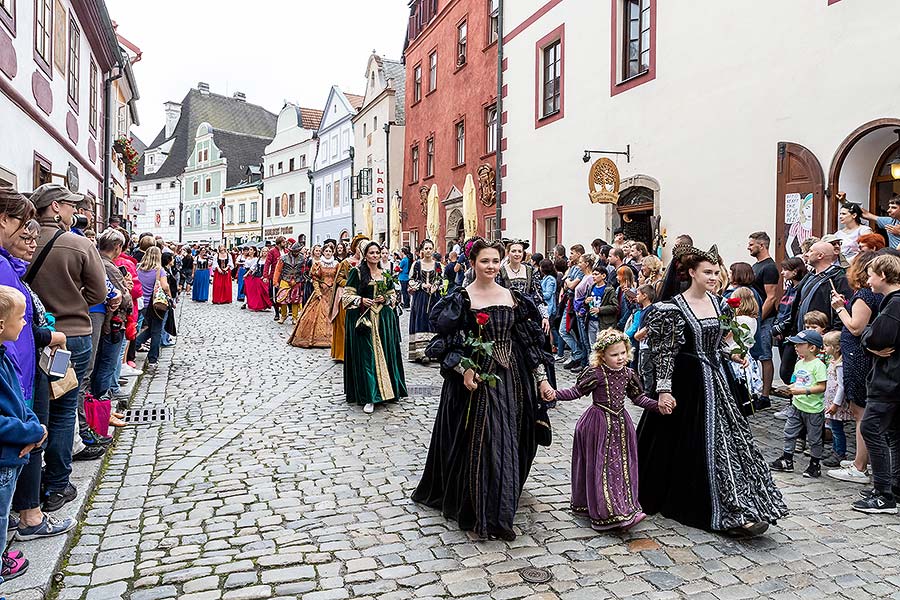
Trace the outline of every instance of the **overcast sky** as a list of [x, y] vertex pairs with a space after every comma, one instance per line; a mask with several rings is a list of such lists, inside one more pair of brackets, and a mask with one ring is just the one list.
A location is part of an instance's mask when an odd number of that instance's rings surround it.
[[163, 104], [167, 100], [180, 101], [200, 80], [209, 83], [211, 92], [231, 95], [236, 91], [245, 92], [247, 100], [277, 114], [285, 100], [297, 102], [304, 107], [322, 109], [331, 85], [338, 84], [344, 92], [364, 94], [366, 60], [373, 49], [383, 57], [400, 59], [408, 17], [407, 0], [255, 0], [249, 3], [230, 0], [106, 0], [110, 16], [118, 25], [118, 32], [142, 49], [143, 57], [133, 66], [140, 94], [138, 109], [141, 125], [133, 130], [146, 143], [152, 141], [164, 123]]

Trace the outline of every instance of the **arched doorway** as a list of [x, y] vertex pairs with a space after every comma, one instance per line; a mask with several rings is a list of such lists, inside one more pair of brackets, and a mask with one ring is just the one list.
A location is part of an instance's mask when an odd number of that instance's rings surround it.
[[[879, 176], [884, 160], [891, 147], [897, 144], [897, 136], [893, 131], [900, 128], [900, 118], [879, 118], [863, 124], [847, 136], [839, 146], [832, 160], [828, 177], [828, 217], [829, 231], [837, 230], [837, 191], [846, 192], [848, 201], [855, 202], [865, 207], [867, 202], [871, 211], [882, 215], [876, 195], [873, 191], [874, 182]], [[888, 186], [882, 186], [882, 192], [885, 193]], [[888, 183], [884, 180], [879, 183]]]
[[885, 215], [889, 200], [896, 194], [900, 194], [900, 180], [895, 180], [892, 175], [890, 163], [897, 158], [900, 147], [900, 141], [896, 141], [881, 155], [873, 172], [869, 198], [869, 211], [877, 215]]
[[462, 211], [459, 209], [454, 209], [449, 211], [447, 217], [446, 241], [448, 248], [452, 246], [452, 240], [457, 239], [461, 241], [465, 239], [464, 225]]
[[800, 255], [802, 243], [811, 236], [821, 237], [824, 220], [824, 178], [822, 168], [817, 158], [804, 146], [789, 142], [779, 142], [777, 152], [776, 211], [775, 259], [779, 263], [787, 257]]
[[627, 239], [643, 242], [651, 252], [655, 254], [659, 239], [659, 184], [654, 178], [644, 175], [635, 175], [622, 181], [618, 200], [611, 224], [613, 230], [621, 227]]

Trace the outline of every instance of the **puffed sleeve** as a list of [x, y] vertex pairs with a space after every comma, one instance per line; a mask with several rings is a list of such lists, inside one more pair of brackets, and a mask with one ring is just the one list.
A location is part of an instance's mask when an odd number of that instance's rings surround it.
[[433, 306], [429, 315], [430, 324], [435, 334], [425, 351], [427, 357], [433, 360], [440, 361], [442, 369], [459, 371], [459, 365], [464, 355], [464, 344], [465, 336], [470, 324], [467, 296], [461, 292], [455, 292], [443, 297]]
[[526, 362], [526, 366], [535, 376], [538, 382], [547, 380], [552, 387], [556, 387], [555, 373], [553, 359], [544, 349], [545, 343], [545, 336], [542, 326], [542, 317], [534, 302], [531, 298], [516, 291], [512, 291], [516, 305], [515, 312], [515, 323], [513, 331], [513, 342], [521, 349]]
[[574, 386], [570, 388], [556, 391], [556, 400], [574, 400], [581, 397], [591, 395], [599, 383], [597, 369], [596, 367], [586, 367], [578, 377]]
[[675, 305], [661, 304], [649, 316], [647, 322], [649, 351], [652, 355], [651, 359], [655, 367], [652, 374], [655, 379], [653, 392], [660, 393], [672, 391], [672, 377], [674, 368], [675, 358], [680, 348], [684, 343], [684, 336], [685, 318]]
[[349, 271], [341, 300], [345, 309], [360, 307], [361, 299], [358, 290], [360, 283], [359, 272], [357, 268], [353, 268]]
[[647, 410], [651, 410], [655, 412], [659, 411], [658, 402], [645, 394], [643, 390], [642, 386], [636, 373], [629, 368], [629, 378], [626, 387], [626, 396], [636, 405]]

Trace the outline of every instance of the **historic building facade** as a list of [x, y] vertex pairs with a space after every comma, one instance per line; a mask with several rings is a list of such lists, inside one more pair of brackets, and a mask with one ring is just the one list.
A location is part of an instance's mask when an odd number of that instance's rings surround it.
[[[130, 202], [135, 231], [146, 231], [170, 240], [197, 240], [208, 234], [211, 240], [222, 240], [221, 215], [216, 216], [216, 223], [210, 223], [209, 206], [195, 206], [202, 196], [207, 204], [216, 200], [205, 188], [206, 184], [201, 182], [203, 192], [193, 193], [193, 180], [189, 187], [185, 177], [189, 162], [196, 150], [196, 136], [202, 123], [207, 123], [219, 138], [228, 138], [226, 143], [232, 143], [233, 134], [270, 141], [274, 137], [276, 116], [259, 106], [247, 102], [244, 93], [236, 92], [230, 97], [210, 92], [208, 84], [200, 82], [196, 88], [190, 90], [180, 102], [165, 102], [165, 124], [144, 152], [138, 167], [138, 174], [133, 178]], [[228, 181], [220, 181], [218, 201], [221, 208], [222, 192], [229, 185], [239, 183], [245, 166], [261, 164], [265, 143], [255, 157], [247, 157], [240, 149], [245, 145], [238, 139], [241, 156], [236, 162], [226, 151], [225, 157], [228, 162]], [[201, 208], [201, 225], [196, 225], [197, 208]], [[188, 202], [193, 203], [190, 214], [185, 208]], [[210, 161], [219, 160], [211, 154]], [[257, 144], [251, 141], [250, 146], [255, 148]], [[176, 217], [173, 221], [170, 217], [173, 213]]]
[[[497, 140], [497, 81], [499, 0], [416, 0], [410, 3], [410, 22], [404, 60], [406, 67], [406, 106], [405, 181], [402, 208], [404, 242], [414, 246], [425, 237], [426, 211], [425, 198], [432, 185], [436, 185], [440, 200], [441, 231], [435, 244], [443, 252], [452, 239], [463, 236], [462, 196], [466, 175], [471, 174], [474, 179], [493, 180], [496, 160]], [[495, 195], [487, 192], [478, 203], [478, 234], [491, 236], [497, 230]]]
[[[372, 186], [366, 188], [369, 194], [359, 194], [355, 207], [358, 229], [362, 229], [362, 218], [365, 202], [371, 205], [374, 238], [383, 242], [389, 240], [388, 225], [389, 210], [394, 197], [404, 188], [405, 107], [405, 70], [402, 62], [383, 58], [373, 52], [369, 58], [366, 69], [366, 89], [362, 107], [353, 119], [356, 156], [353, 175], [357, 176], [366, 169]], [[391, 223], [391, 229], [395, 228], [400, 223]], [[390, 219], [399, 217], [391, 214]]]
[[311, 244], [321, 243], [324, 239], [350, 239], [355, 219], [358, 227], [358, 216], [352, 208], [350, 182], [354, 162], [353, 131], [352, 118], [362, 105], [363, 97], [342, 92], [339, 87], [333, 86], [329, 93], [317, 134], [318, 146], [313, 175], [314, 200], [313, 205], [313, 238]]
[[[900, 4], [887, 0], [867, 3], [831, 0], [788, 3], [769, 0], [751, 3], [705, 3], [701, 20], [679, 3], [650, 0], [616, 0], [588, 3], [565, 0], [504, 2], [502, 184], [504, 235], [532, 237], [535, 250], [542, 252], [557, 242], [586, 244], [596, 237], [609, 239], [612, 228], [623, 226], [629, 235], [652, 242], [689, 232], [701, 248], [718, 242], [723, 255], [734, 261], [746, 256], [746, 235], [754, 230], [768, 230], [778, 256], [795, 252], [803, 238], [835, 230], [836, 192], [881, 213], [890, 195], [900, 190], [888, 167], [900, 149], [896, 130], [900, 129], [900, 79], [874, 76], [859, 65], [862, 55], [889, 56], [893, 40], [871, 35], [874, 13], [882, 23], [900, 16]], [[588, 175], [594, 162], [605, 155], [618, 167], [621, 183], [616, 204], [593, 204], [589, 198]], [[584, 163], [585, 150], [629, 151], [631, 156], [589, 153]], [[840, 77], [823, 77], [823, 67]]]
[[261, 168], [257, 165], [253, 165], [246, 168], [244, 177], [237, 183], [225, 189], [223, 193], [224, 203], [224, 231], [225, 243], [229, 248], [249, 243], [262, 241], [263, 234], [260, 217], [260, 208], [262, 204], [262, 195]]
[[323, 115], [321, 110], [303, 108], [291, 103], [286, 103], [278, 116], [275, 137], [265, 151], [263, 166], [265, 200], [263, 234], [265, 239], [274, 241], [280, 235], [300, 241], [305, 245], [310, 234], [311, 216], [311, 194], [310, 167], [315, 159], [317, 142], [315, 136]]
[[104, 2], [100, 0], [62, 0], [37, 2], [0, 0], [0, 161], [0, 180], [26, 192], [46, 182], [60, 183], [95, 199], [95, 213], [102, 226], [109, 208], [115, 210], [110, 191], [116, 183], [122, 193], [125, 185], [125, 164], [113, 148], [114, 135], [121, 133], [127, 136], [137, 117], [135, 103], [138, 97], [129, 57], [121, 48]]

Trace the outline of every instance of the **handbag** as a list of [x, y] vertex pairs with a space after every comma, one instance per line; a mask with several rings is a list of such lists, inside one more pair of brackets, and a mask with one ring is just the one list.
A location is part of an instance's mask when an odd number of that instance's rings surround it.
[[169, 307], [169, 303], [168, 298], [161, 285], [160, 269], [157, 272], [152, 294], [151, 301], [152, 308], [160, 315], [165, 314]]
[[173, 337], [177, 337], [177, 327], [175, 321], [175, 313], [174, 308], [170, 306], [168, 309], [168, 317], [165, 321], [164, 328], [169, 335]]
[[535, 440], [538, 445], [547, 447], [551, 445], [552, 441], [552, 430], [548, 412], [548, 403], [539, 400], [536, 412], [535, 423]]
[[109, 421], [111, 413], [111, 400], [108, 398], [95, 398], [92, 396], [87, 396], [84, 403], [84, 407], [86, 419], [91, 429], [100, 436], [107, 436], [109, 428]]
[[57, 380], [50, 382], [50, 392], [51, 398], [56, 399], [61, 398], [62, 396], [78, 387], [78, 380], [74, 368], [70, 365], [66, 371], [66, 375]]

